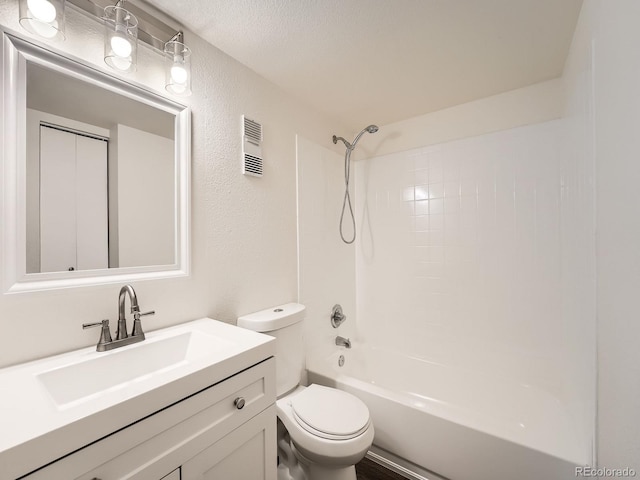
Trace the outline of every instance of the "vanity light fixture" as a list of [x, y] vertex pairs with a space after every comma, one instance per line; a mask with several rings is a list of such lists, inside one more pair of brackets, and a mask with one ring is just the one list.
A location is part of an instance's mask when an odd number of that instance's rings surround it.
[[65, 1], [73, 6], [100, 20], [105, 26], [104, 41], [104, 62], [121, 74], [136, 71], [138, 40], [145, 43], [165, 58], [165, 88], [169, 93], [179, 96], [191, 96], [191, 49], [185, 45], [183, 32], [174, 20], [147, 3], [140, 1], [115, 0], [19, 0], [20, 20], [21, 25], [30, 32], [49, 39], [59, 36], [64, 38], [64, 13]]
[[124, 4], [124, 0], [120, 0], [116, 5], [105, 7], [103, 20], [105, 25], [104, 50], [104, 61], [111, 67], [122, 72], [131, 72], [136, 70], [137, 46], [138, 22], [137, 17], [120, 5]]
[[190, 61], [191, 51], [183, 42], [183, 32], [178, 32], [166, 43], [164, 49], [166, 78], [165, 87], [167, 91], [176, 95], [183, 96], [187, 96], [191, 94], [191, 74]]
[[31, 33], [47, 39], [64, 39], [65, 18], [64, 14], [65, 0], [19, 0], [19, 21], [22, 27]]

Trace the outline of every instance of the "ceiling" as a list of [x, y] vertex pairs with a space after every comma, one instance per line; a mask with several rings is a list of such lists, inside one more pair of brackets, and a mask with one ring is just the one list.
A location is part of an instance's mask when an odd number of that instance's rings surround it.
[[383, 125], [557, 77], [561, 74], [583, 0], [151, 0], [153, 4], [229, 55], [319, 111], [341, 121], [356, 131], [371, 123]]

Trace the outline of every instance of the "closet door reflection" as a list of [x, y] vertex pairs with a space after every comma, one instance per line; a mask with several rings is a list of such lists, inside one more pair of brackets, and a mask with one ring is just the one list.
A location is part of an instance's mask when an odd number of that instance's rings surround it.
[[52, 272], [108, 268], [107, 140], [41, 125], [40, 130], [40, 272]]

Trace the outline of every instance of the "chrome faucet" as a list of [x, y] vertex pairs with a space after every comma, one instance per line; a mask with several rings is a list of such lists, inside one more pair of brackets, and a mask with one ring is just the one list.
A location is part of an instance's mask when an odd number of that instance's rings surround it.
[[349, 339], [341, 336], [337, 336], [335, 340], [335, 344], [338, 346], [343, 346], [350, 350], [351, 347], [351, 343]]
[[[109, 320], [103, 320], [100, 322], [83, 324], [83, 329], [94, 327], [102, 327], [100, 339], [96, 347], [97, 351], [106, 351], [145, 340], [145, 336], [141, 326], [140, 317], [148, 315], [154, 315], [155, 311], [141, 313], [139, 307], [135, 291], [131, 285], [126, 285], [121, 288], [118, 301], [119, 307], [119, 315], [116, 336], [115, 340], [112, 340], [109, 325]], [[131, 307], [131, 312], [134, 316], [134, 320], [131, 335], [127, 334], [127, 328], [125, 312], [125, 302], [127, 293], [129, 294]]]
[[[131, 308], [131, 313], [134, 314], [134, 329], [135, 331], [136, 314], [139, 314], [139, 307], [135, 291], [131, 285], [124, 285], [121, 289], [119, 293], [118, 303], [119, 307], [118, 326], [117, 324], [116, 340], [120, 340], [128, 337], [125, 312], [125, 306], [126, 294], [129, 293]], [[132, 336], [134, 336], [134, 331], [132, 331]], [[139, 316], [137, 318], [139, 321]]]
[[125, 306], [126, 294], [129, 293], [131, 308], [131, 313], [139, 312], [139, 308], [137, 298], [135, 291], [131, 285], [126, 285], [120, 289], [118, 301], [119, 307], [119, 312], [117, 329], [116, 334], [116, 340], [120, 340], [128, 337], [125, 312]]

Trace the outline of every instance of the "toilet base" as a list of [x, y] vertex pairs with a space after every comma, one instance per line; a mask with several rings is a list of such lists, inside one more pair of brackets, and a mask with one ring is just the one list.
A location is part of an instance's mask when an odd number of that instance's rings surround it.
[[355, 466], [351, 466], [344, 468], [331, 469], [322, 467], [318, 465], [311, 465], [304, 469], [308, 469], [307, 480], [356, 480], [356, 475]]
[[287, 465], [281, 462], [277, 470], [277, 480], [357, 480], [355, 466], [351, 466], [340, 468], [329, 468], [316, 465], [307, 465], [299, 462], [293, 465]]
[[325, 466], [314, 463], [305, 458], [296, 448], [284, 426], [278, 420], [278, 452], [279, 464], [277, 470], [277, 480], [357, 480], [355, 466], [353, 465], [338, 467]]

